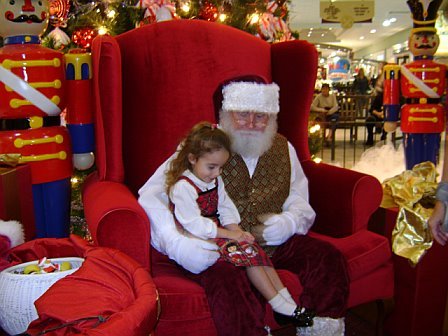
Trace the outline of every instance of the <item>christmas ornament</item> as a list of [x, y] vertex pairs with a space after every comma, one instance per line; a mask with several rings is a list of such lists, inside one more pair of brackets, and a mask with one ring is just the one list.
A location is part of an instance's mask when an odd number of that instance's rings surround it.
[[66, 26], [66, 22], [68, 15], [70, 7], [70, 5], [69, 0], [49, 0], [49, 2], [50, 24], [54, 26], [55, 27]]
[[218, 15], [219, 16], [217, 7], [212, 4], [208, 2], [204, 2], [204, 4], [201, 9], [198, 16], [200, 19], [209, 21], [214, 22], [218, 19]]
[[54, 42], [54, 48], [58, 50], [62, 49], [70, 43], [70, 37], [62, 30], [58, 27], [57, 27], [51, 31], [48, 35], [48, 37], [52, 39]]
[[72, 36], [72, 41], [78, 46], [83, 49], [88, 49], [91, 47], [91, 43], [94, 38], [95, 36], [96, 38], [97, 33], [94, 29], [90, 28], [81, 28], [74, 31], [74, 32]]
[[175, 18], [175, 14], [176, 10], [175, 5], [169, 0], [140, 0], [140, 7], [146, 9], [143, 20], [142, 24], [148, 24], [152, 23], [157, 22], [167, 21]]
[[261, 15], [259, 22], [258, 30], [261, 37], [265, 40], [269, 42], [281, 41], [285, 41], [292, 40], [293, 38], [290, 30], [283, 18], [285, 11], [281, 3], [282, 14], [280, 17], [273, 15], [279, 7], [279, 3], [275, 1], [270, 1], [267, 6], [266, 12]]

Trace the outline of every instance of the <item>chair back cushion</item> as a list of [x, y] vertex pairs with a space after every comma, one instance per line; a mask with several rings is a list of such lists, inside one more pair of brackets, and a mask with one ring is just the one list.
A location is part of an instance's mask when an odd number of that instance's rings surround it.
[[[116, 37], [102, 37], [95, 40], [93, 48], [96, 96], [97, 139], [98, 155], [97, 165], [102, 179], [110, 179], [125, 183], [135, 193], [163, 161], [173, 153], [181, 139], [194, 124], [200, 121], [216, 122], [213, 100], [214, 91], [222, 84], [234, 78], [246, 76], [257, 76], [269, 82], [273, 80], [272, 50], [271, 45], [250, 34], [225, 25], [198, 20], [174, 20], [145, 26], [128, 32]], [[291, 59], [290, 63], [298, 63], [293, 67], [302, 69], [303, 74], [297, 72], [297, 77], [291, 79], [285, 75], [292, 70], [287, 64], [276, 67], [282, 95], [283, 85], [306, 81], [305, 86], [313, 88], [315, 76], [315, 47], [305, 42], [293, 41], [296, 48], [303, 49], [304, 42], [311, 59], [304, 64], [299, 59]], [[288, 114], [298, 114], [297, 101], [308, 111], [312, 92], [297, 92], [304, 91], [301, 83], [296, 88], [285, 89], [284, 101]], [[295, 126], [289, 126], [291, 135], [299, 129], [298, 121], [293, 120]], [[305, 143], [306, 126], [301, 125], [301, 142]], [[121, 58], [120, 62], [110, 60], [116, 58], [117, 50]], [[120, 128], [110, 123], [122, 123]], [[121, 144], [114, 141], [122, 136]], [[280, 55], [280, 61], [289, 61]], [[287, 49], [280, 47], [280, 51]]]

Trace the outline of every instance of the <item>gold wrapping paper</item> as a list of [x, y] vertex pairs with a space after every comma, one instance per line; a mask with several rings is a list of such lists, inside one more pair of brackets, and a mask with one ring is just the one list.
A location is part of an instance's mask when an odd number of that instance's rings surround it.
[[437, 186], [437, 174], [435, 166], [432, 162], [424, 162], [414, 166], [413, 170], [406, 170], [401, 174], [391, 178], [387, 179], [383, 182], [383, 198], [381, 206], [385, 208], [395, 207], [399, 207], [396, 225], [392, 233], [392, 249], [395, 254], [406, 258], [415, 266], [432, 245], [432, 237], [427, 222], [433, 210], [435, 202], [435, 194]]
[[10, 167], [14, 167], [18, 165], [21, 157], [21, 154], [0, 154], [0, 165], [8, 166]]

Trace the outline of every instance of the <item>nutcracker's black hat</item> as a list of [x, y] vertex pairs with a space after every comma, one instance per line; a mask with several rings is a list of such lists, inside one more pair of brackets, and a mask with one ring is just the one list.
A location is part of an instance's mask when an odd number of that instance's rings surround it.
[[419, 0], [408, 0], [407, 3], [411, 11], [413, 22], [414, 31], [431, 31], [436, 32], [435, 25], [438, 10], [442, 2], [442, 0], [423, 1]]

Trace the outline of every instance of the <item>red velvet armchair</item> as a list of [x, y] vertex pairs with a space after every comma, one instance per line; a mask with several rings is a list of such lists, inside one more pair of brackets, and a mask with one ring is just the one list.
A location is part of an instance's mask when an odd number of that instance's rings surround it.
[[[271, 45], [249, 34], [221, 24], [188, 20], [176, 20], [145, 26], [113, 38], [106, 36], [97, 37], [93, 44], [97, 152], [96, 157], [97, 170], [86, 182], [83, 192], [85, 215], [94, 241], [99, 245], [117, 248], [125, 252], [148, 268], [158, 289], [161, 305], [161, 313], [154, 335], [217, 335], [202, 288], [186, 278], [170, 260], [150, 247], [150, 223], [145, 213], [137, 202], [137, 191], [165, 159], [174, 152], [179, 141], [191, 126], [201, 120], [214, 121], [213, 93], [220, 83], [232, 78], [247, 75], [257, 75], [277, 83], [280, 87], [279, 131], [295, 146], [309, 181], [311, 206], [316, 210], [317, 218], [311, 235], [331, 242], [347, 256], [351, 280], [349, 307], [374, 300], [392, 297], [393, 290], [393, 274], [390, 249], [387, 239], [367, 230], [367, 223], [370, 216], [379, 206], [382, 195], [381, 185], [375, 178], [349, 170], [311, 162], [307, 134], [308, 117], [317, 70], [317, 53], [314, 46], [304, 41], [292, 41]], [[281, 277], [296, 298], [301, 292], [300, 280], [291, 273], [280, 270]], [[269, 309], [265, 321], [275, 327]]]

